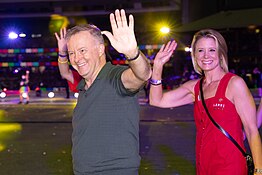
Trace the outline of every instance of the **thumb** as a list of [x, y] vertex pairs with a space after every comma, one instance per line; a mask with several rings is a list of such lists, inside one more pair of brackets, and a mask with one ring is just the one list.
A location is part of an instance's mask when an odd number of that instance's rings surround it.
[[111, 44], [115, 42], [115, 39], [111, 32], [105, 31], [100, 32], [107, 37], [111, 43]]

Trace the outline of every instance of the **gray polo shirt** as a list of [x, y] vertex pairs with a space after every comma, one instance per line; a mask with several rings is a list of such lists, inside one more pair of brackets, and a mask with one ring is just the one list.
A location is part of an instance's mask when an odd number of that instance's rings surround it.
[[78, 84], [79, 94], [78, 101], [73, 114], [73, 131], [72, 138], [73, 146], [72, 151], [73, 163], [73, 167], [76, 174], [86, 174], [95, 172], [134, 168], [138, 168], [140, 164], [139, 147], [139, 106], [136, 95], [137, 92], [129, 92], [123, 85], [121, 79], [121, 74], [128, 68], [125, 66], [115, 66], [108, 62], [102, 69], [93, 84], [86, 90], [84, 89], [85, 81], [83, 80]]

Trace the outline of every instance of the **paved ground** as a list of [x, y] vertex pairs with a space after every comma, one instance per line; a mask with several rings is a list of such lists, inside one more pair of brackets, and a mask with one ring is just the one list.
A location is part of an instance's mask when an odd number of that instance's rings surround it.
[[[36, 98], [32, 96], [29, 105], [22, 104], [18, 105], [18, 97], [14, 96], [0, 100], [0, 175], [72, 175], [71, 158], [70, 152], [71, 148], [71, 121], [72, 111], [76, 101], [73, 97], [66, 99], [61, 96], [53, 99], [49, 99], [44, 97]], [[195, 134], [195, 128], [193, 118], [193, 105], [188, 105], [174, 109], [162, 109], [149, 106], [144, 102], [143, 98], [140, 98], [141, 110], [140, 135], [141, 144], [140, 145], [140, 153], [142, 158], [140, 172], [141, 175], [172, 175], [195, 174], [194, 168], [195, 160], [194, 156]]]

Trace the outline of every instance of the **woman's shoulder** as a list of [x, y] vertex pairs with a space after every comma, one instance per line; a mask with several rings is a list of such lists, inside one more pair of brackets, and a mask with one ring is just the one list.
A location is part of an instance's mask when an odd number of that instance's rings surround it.
[[228, 90], [229, 94], [234, 95], [232, 96], [236, 95], [239, 96], [241, 92], [242, 96], [244, 93], [245, 95], [248, 89], [247, 85], [246, 84], [246, 83], [243, 78], [237, 75], [236, 75], [234, 76], [230, 79], [230, 80], [228, 84]]
[[233, 75], [229, 82], [229, 86], [231, 86], [236, 88], [240, 86], [241, 88], [241, 86], [245, 86], [246, 84], [243, 78], [235, 74], [234, 73], [234, 77]]

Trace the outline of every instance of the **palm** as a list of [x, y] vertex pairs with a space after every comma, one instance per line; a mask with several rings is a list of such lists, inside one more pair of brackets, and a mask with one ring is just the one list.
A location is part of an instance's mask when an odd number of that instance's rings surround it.
[[133, 51], [136, 50], [137, 44], [134, 32], [134, 20], [132, 15], [129, 16], [129, 24], [127, 24], [127, 20], [124, 9], [120, 11], [116, 9], [115, 14], [110, 14], [110, 21], [112, 29], [112, 33], [111, 33], [107, 31], [103, 31], [103, 35], [104, 33], [108, 38], [109, 39], [111, 44], [118, 52], [123, 53], [125, 54]]
[[159, 61], [163, 64], [164, 64], [169, 61], [172, 54], [172, 51], [171, 53], [169, 52], [160, 51], [162, 52], [158, 52], [155, 58], [155, 61]]
[[171, 55], [172, 55], [174, 50], [176, 49], [177, 45], [178, 44], [174, 41], [170, 41], [165, 45], [163, 45], [157, 54], [155, 58], [154, 62], [162, 65], [166, 63], [170, 60]]

